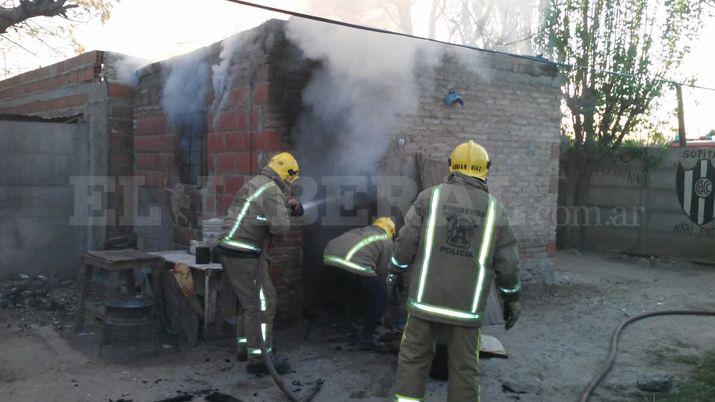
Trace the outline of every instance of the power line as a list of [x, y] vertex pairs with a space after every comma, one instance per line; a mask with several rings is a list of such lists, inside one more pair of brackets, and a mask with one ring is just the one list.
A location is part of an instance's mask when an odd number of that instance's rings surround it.
[[11, 39], [6, 36], [3, 36], [1, 37], [8, 41], [17, 46], [31, 55], [35, 56], [36, 57], [40, 57], [35, 53], [34, 53], [25, 47], [15, 41]]
[[[488, 53], [502, 55], [515, 58], [527, 60], [564, 68], [584, 69], [589, 71], [628, 78], [643, 78], [638, 75], [598, 69], [586, 66], [581, 66], [552, 61], [541, 57], [522, 55], [501, 51], [460, 44], [388, 30], [361, 25], [313, 15], [259, 4], [241, 0], [224, 0], [229, 2], [273, 12], [316, 21], [361, 30], [421, 40], [434, 43], [463, 48]], [[648, 78], [651, 80], [666, 83], [683, 87], [713, 91], [715, 92], [715, 88], [687, 83], [683, 83], [659, 78]]]

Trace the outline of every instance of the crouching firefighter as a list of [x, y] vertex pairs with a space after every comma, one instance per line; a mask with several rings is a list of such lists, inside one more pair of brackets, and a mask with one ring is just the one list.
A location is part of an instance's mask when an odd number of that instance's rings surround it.
[[361, 291], [368, 296], [367, 305], [367, 316], [358, 340], [363, 345], [369, 347], [377, 347], [377, 342], [374, 337], [374, 332], [377, 326], [381, 323], [383, 314], [388, 302], [388, 295], [386, 281], [389, 262], [393, 251], [393, 239], [395, 232], [395, 225], [390, 217], [379, 217], [371, 226], [356, 228], [348, 231], [329, 242], [324, 251], [324, 264], [342, 269], [353, 274], [354, 282]]
[[[289, 215], [297, 216], [302, 215], [302, 206], [296, 199], [286, 200], [286, 193], [290, 186], [299, 176], [299, 165], [291, 154], [284, 152], [274, 156], [260, 173], [242, 186], [229, 209], [224, 226], [228, 231], [219, 239], [218, 248], [222, 256], [222, 265], [238, 298], [241, 307], [237, 321], [238, 359], [242, 361], [248, 360], [247, 369], [248, 373], [265, 373], [269, 371], [265, 365], [259, 343], [259, 336], [264, 338], [269, 353], [272, 353], [273, 333], [273, 323], [276, 306], [276, 293], [267, 272], [259, 273], [264, 277], [256, 278], [258, 259], [264, 239], [270, 235], [279, 238], [287, 234], [289, 227]], [[289, 370], [288, 362], [275, 356], [271, 356], [274, 367], [281, 375]], [[258, 303], [256, 299], [257, 290], [260, 296]]]
[[472, 141], [458, 145], [453, 151], [449, 161], [451, 174], [444, 183], [421, 192], [407, 214], [395, 243], [395, 249], [390, 268], [392, 278], [408, 269], [412, 269], [408, 307], [409, 317], [404, 331], [399, 353], [395, 389], [395, 401], [422, 401], [426, 391], [426, 383], [435, 351], [435, 336], [438, 329], [442, 330], [447, 341], [448, 359], [448, 401], [479, 401], [479, 351], [480, 329], [490, 284], [494, 278], [505, 304], [504, 312], [507, 331], [514, 325], [521, 311], [518, 300], [521, 287], [518, 275], [518, 255], [515, 239], [507, 220], [505, 208], [488, 192], [487, 179], [490, 162], [486, 149]]

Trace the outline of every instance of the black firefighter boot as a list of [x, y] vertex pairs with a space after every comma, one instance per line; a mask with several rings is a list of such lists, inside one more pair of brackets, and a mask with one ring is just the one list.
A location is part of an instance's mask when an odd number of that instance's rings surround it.
[[368, 320], [365, 323], [362, 330], [358, 336], [357, 341], [360, 346], [366, 349], [375, 350], [379, 348], [379, 345], [374, 335], [375, 329], [377, 324]]
[[248, 357], [247, 350], [245, 347], [239, 347], [237, 353], [237, 359], [239, 362], [243, 362], [247, 361]]
[[237, 347], [237, 359], [239, 362], [243, 362], [247, 361], [248, 356], [247, 349], [247, 341], [245, 337], [243, 336], [238, 336], [236, 337]]

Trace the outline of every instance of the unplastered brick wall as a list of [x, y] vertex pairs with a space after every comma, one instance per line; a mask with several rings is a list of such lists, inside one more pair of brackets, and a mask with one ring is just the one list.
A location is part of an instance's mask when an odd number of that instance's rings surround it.
[[15, 76], [0, 82], [0, 98], [2, 102], [1, 111], [5, 114], [51, 118], [72, 116], [85, 112], [84, 108], [90, 97], [91, 88], [87, 84], [95, 83], [101, 75], [102, 52], [95, 51], [86, 53], [52, 65]]
[[[132, 176], [132, 134], [133, 92], [131, 88], [118, 82], [114, 77], [106, 73], [123, 55], [99, 51], [91, 51], [58, 63], [9, 78], [0, 82], [0, 114], [38, 117], [46, 119], [73, 119], [89, 124], [89, 137], [82, 140], [89, 142], [94, 176], [108, 176], [110, 180], [119, 185], [119, 177]], [[101, 234], [93, 243], [96, 248], [107, 238], [127, 235], [131, 229], [131, 202], [124, 200], [124, 190], [114, 185], [113, 190], [105, 194], [105, 207], [113, 212], [107, 214], [105, 230], [97, 231]]]
[[[302, 69], [294, 49], [287, 44], [279, 21], [271, 21], [255, 29], [242, 33], [222, 44], [216, 44], [183, 57], [194, 57], [198, 54], [210, 65], [218, 67], [227, 56], [226, 47], [233, 46], [229, 64], [223, 66], [225, 81], [219, 93], [214, 93], [214, 75], [219, 71], [213, 68], [207, 83], [209, 87], [205, 101], [205, 153], [205, 176], [199, 182], [185, 185], [179, 172], [181, 160], [179, 135], [162, 103], [170, 70], [166, 63], [157, 63], [144, 69], [135, 91], [134, 126], [134, 167], [136, 176], [146, 184], [139, 187], [139, 217], [149, 216], [152, 208], [161, 212], [161, 224], [136, 224], [141, 249], [154, 250], [170, 247], [186, 247], [191, 239], [201, 239], [201, 220], [224, 216], [238, 191], [245, 182], [257, 174], [274, 153], [292, 148], [287, 134], [300, 104], [300, 93], [307, 80], [308, 62]], [[275, 243], [271, 249], [271, 275], [279, 295], [280, 313], [283, 317], [296, 317], [302, 305], [302, 233], [295, 227], [283, 241]], [[171, 203], [174, 194], [180, 184], [189, 201], [178, 208]]]
[[[134, 173], [138, 184], [137, 191], [137, 218], [135, 224], [139, 249], [152, 251], [173, 248], [178, 244], [187, 245], [190, 239], [199, 237], [198, 227], [194, 219], [193, 226], [186, 221], [175, 223], [175, 219], [180, 219], [180, 215], [173, 215], [169, 190], [173, 191], [179, 182], [175, 177], [172, 183], [172, 175], [176, 176], [177, 168], [175, 162], [177, 147], [175, 135], [162, 110], [161, 99], [164, 76], [160, 64], [154, 64], [145, 68], [135, 89], [134, 108], [134, 135], [133, 139], [134, 161]], [[177, 211], [183, 214], [194, 212], [200, 209], [196, 205]]]
[[[470, 139], [477, 141], [486, 148], [492, 161], [489, 178], [490, 192], [503, 202], [509, 212], [509, 217], [518, 241], [524, 277], [549, 275], [551, 257], [555, 252], [555, 224], [550, 217], [557, 204], [560, 113], [560, 82], [556, 68], [536, 61], [521, 59], [510, 56], [473, 52], [467, 57], [458, 57], [448, 53], [438, 68], [418, 68], [417, 77], [420, 91], [419, 110], [416, 115], [406, 117], [394, 135], [395, 139], [390, 154], [398, 156], [411, 164], [417, 153], [434, 160], [444, 161], [446, 175], [448, 156], [455, 145]], [[464, 98], [464, 106], [454, 105], [446, 107], [443, 100], [451, 88]], [[392, 163], [392, 174], [399, 174]]]
[[[208, 155], [208, 175], [214, 180], [217, 203], [216, 210], [218, 216], [224, 216], [239, 188], [260, 170], [275, 153], [291, 149], [289, 133], [301, 103], [301, 92], [308, 80], [311, 64], [301, 58], [297, 50], [285, 40], [282, 21], [270, 21], [254, 30], [243, 34], [227, 75], [232, 83], [228, 100], [223, 106], [209, 114]], [[271, 248], [271, 274], [282, 304], [280, 314], [287, 317], [296, 317], [300, 310], [302, 299], [302, 233], [294, 220], [290, 234]], [[215, 93], [209, 102], [216, 104]]]

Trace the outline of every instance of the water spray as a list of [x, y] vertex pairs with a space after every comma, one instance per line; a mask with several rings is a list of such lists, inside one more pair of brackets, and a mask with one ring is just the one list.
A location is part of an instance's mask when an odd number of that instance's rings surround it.
[[310, 210], [315, 209], [330, 202], [340, 198], [339, 196], [332, 196], [330, 197], [326, 197], [316, 200], [314, 200], [303, 203], [303, 208], [306, 213]]

